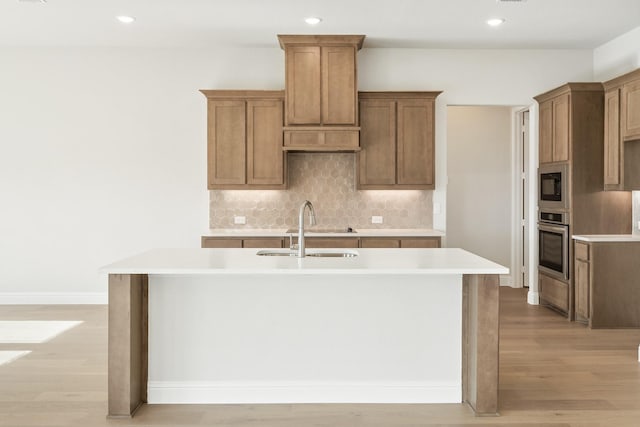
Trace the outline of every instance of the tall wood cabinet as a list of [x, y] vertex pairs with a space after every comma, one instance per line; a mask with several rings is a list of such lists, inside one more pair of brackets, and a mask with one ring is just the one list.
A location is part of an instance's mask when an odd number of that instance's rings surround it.
[[286, 158], [282, 150], [283, 138], [284, 93], [280, 91], [246, 91], [202, 90], [208, 101], [208, 189], [281, 189], [286, 187]]
[[286, 94], [285, 109], [285, 150], [312, 151], [316, 148], [328, 151], [355, 151], [358, 147], [357, 67], [356, 54], [362, 46], [365, 35], [278, 35], [280, 45], [285, 52], [285, 90]]
[[434, 120], [435, 100], [440, 92], [359, 92], [360, 125], [360, 151], [357, 158], [358, 189], [435, 189], [435, 127]]
[[624, 164], [624, 141], [640, 140], [640, 68], [604, 83], [605, 93], [604, 174], [604, 190], [621, 190], [625, 189], [624, 175], [625, 171]]
[[[604, 160], [605, 99], [603, 85], [599, 83], [569, 83], [535, 97], [539, 104], [539, 123], [540, 165], [554, 163], [565, 165], [568, 172], [567, 189], [570, 209], [545, 209], [540, 206], [540, 210], [565, 214], [569, 235], [582, 234], [625, 234], [631, 231], [631, 194], [626, 192], [603, 192]], [[572, 320], [577, 311], [584, 311], [586, 297], [576, 289], [576, 280], [584, 278], [585, 270], [583, 264], [575, 264], [573, 241], [567, 241], [568, 250], [569, 280], [557, 279], [539, 269], [539, 289], [541, 302], [563, 312]]]

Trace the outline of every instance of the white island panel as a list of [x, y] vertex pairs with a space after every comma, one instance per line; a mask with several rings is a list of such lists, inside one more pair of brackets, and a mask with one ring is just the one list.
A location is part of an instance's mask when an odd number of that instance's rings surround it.
[[148, 403], [285, 403], [328, 402], [445, 403], [462, 401], [461, 382], [462, 277], [457, 275], [416, 276], [412, 275], [308, 276], [176, 276], [150, 275], [149, 280], [149, 370]]

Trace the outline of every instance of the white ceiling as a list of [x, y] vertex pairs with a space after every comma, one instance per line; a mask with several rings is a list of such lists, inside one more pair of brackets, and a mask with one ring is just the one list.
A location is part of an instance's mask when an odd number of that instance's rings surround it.
[[[135, 46], [158, 47], [212, 47], [217, 46], [278, 47], [276, 34], [366, 34], [365, 47], [480, 48], [592, 49], [640, 25], [640, 0], [531, 0], [504, 3], [493, 0], [47, 0], [45, 4], [16, 0], [0, 0], [0, 45], [11, 46]], [[115, 20], [115, 15], [131, 15], [137, 18], [135, 24], [124, 25]], [[486, 20], [491, 17], [506, 18], [506, 23], [498, 28], [487, 27]], [[315, 27], [308, 26], [302, 19], [308, 16], [323, 17], [323, 22]]]

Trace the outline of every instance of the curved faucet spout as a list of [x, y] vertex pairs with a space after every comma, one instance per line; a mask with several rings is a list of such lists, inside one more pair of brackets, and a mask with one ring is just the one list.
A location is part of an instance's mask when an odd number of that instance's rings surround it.
[[298, 241], [298, 246], [297, 257], [301, 258], [306, 256], [305, 249], [304, 226], [304, 213], [306, 208], [309, 207], [310, 219], [310, 225], [316, 225], [316, 220], [315, 211], [311, 201], [305, 200], [300, 207], [299, 212], [299, 218]]

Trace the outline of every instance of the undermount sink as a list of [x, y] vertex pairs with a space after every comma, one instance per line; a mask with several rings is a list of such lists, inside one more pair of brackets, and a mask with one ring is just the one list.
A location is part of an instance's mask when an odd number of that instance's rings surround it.
[[[358, 256], [358, 251], [348, 251], [326, 250], [306, 250], [306, 257], [339, 257], [350, 258]], [[256, 253], [256, 255], [261, 256], [284, 256], [297, 257], [297, 251], [286, 250], [261, 250]]]

